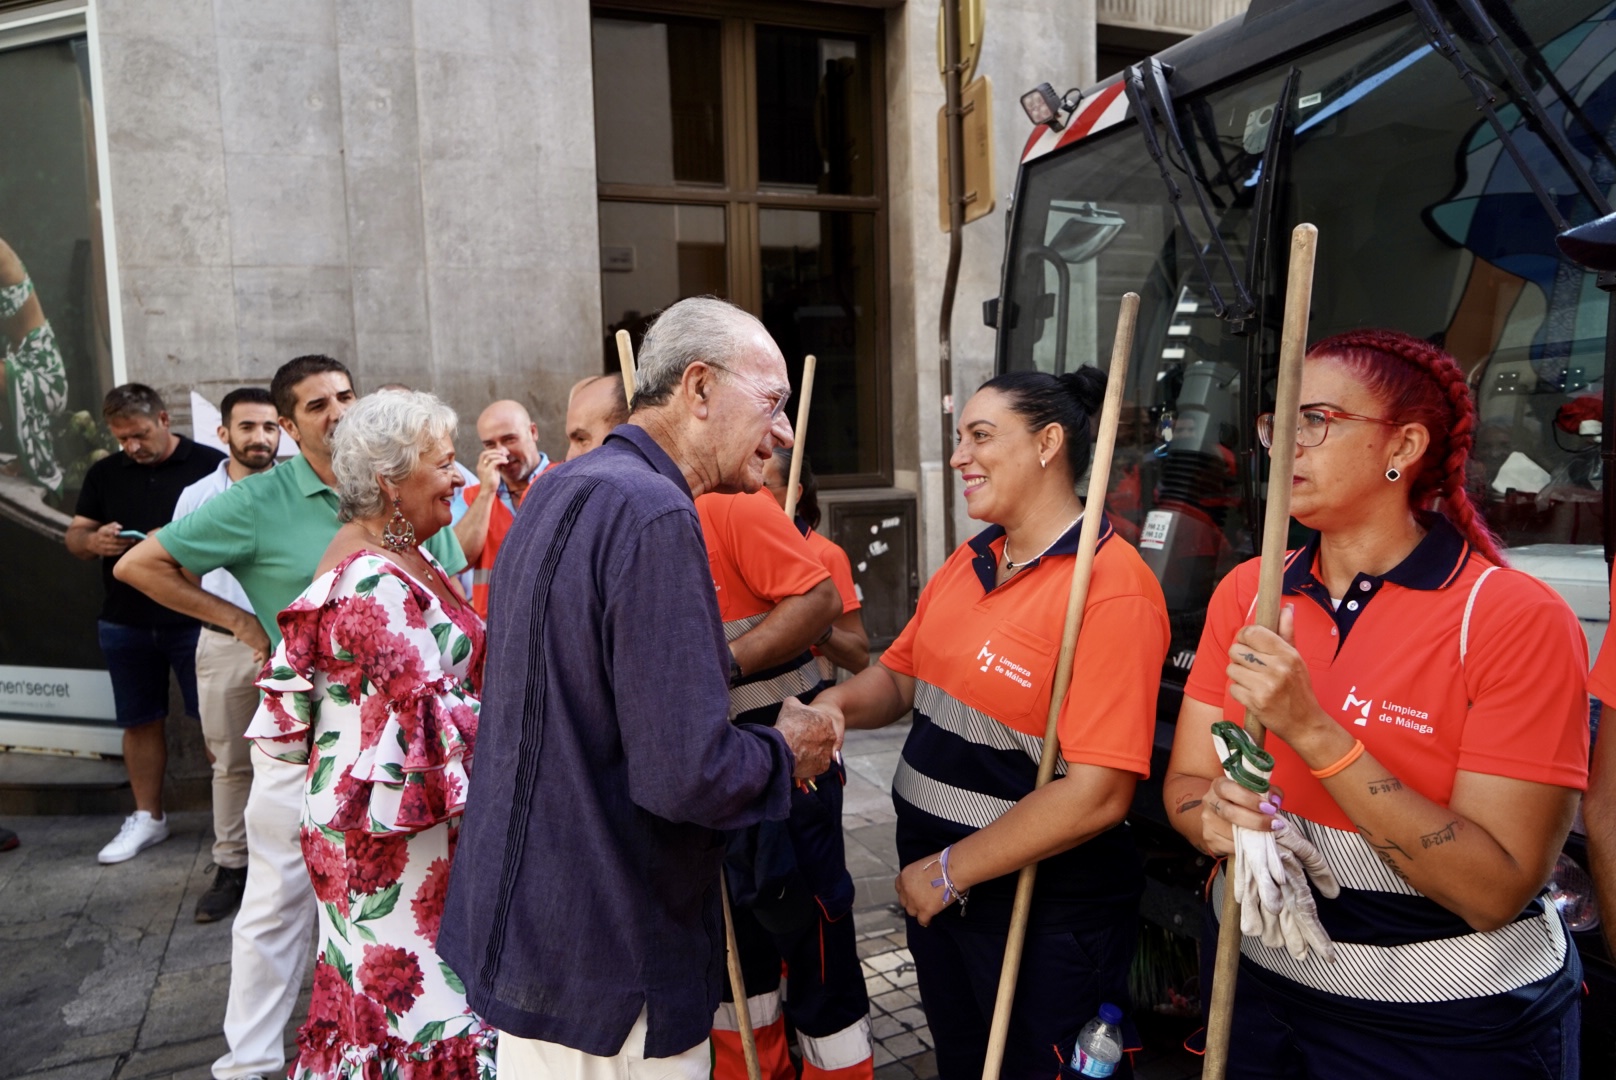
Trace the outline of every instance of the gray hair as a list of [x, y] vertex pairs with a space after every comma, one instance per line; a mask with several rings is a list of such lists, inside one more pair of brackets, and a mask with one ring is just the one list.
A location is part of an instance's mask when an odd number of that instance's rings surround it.
[[343, 415], [332, 438], [332, 465], [339, 502], [338, 519], [345, 522], [384, 513], [388, 504], [379, 481], [384, 480], [395, 485], [403, 482], [415, 469], [424, 451], [439, 439], [453, 437], [457, 423], [456, 413], [436, 396], [424, 392], [387, 390], [363, 398]]
[[129, 418], [143, 416], [153, 419], [166, 410], [166, 405], [158, 392], [146, 384], [128, 383], [116, 387], [105, 395], [102, 412], [104, 419]]
[[740, 361], [753, 346], [753, 335], [765, 328], [754, 316], [717, 297], [704, 296], [681, 300], [663, 311], [646, 332], [639, 355], [633, 409], [666, 404], [691, 363], [703, 361], [727, 368]]

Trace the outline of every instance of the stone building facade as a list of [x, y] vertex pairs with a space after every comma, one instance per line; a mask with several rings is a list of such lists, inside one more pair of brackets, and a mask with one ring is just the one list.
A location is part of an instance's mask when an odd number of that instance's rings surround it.
[[[63, 89], [52, 175], [0, 175], [0, 231], [35, 269], [47, 310], [70, 345], [71, 410], [91, 410], [112, 384], [145, 381], [166, 394], [185, 433], [192, 392], [214, 402], [235, 385], [264, 382], [290, 356], [323, 351], [350, 364], [363, 390], [394, 381], [437, 392], [461, 413], [461, 456], [474, 456], [473, 418], [494, 397], [527, 403], [552, 457], [565, 452], [562, 418], [570, 385], [605, 368], [604, 340], [621, 313], [602, 306], [634, 274], [652, 272], [654, 244], [605, 234], [680, 199], [609, 173], [653, 156], [642, 130], [660, 106], [637, 60], [606, 63], [601, 28], [718, 26], [728, 184], [692, 184], [677, 247], [682, 282], [710, 280], [744, 307], [766, 308], [774, 282], [823, 274], [834, 221], [851, 222], [862, 291], [840, 317], [855, 322], [845, 358], [846, 399], [815, 392], [815, 421], [860, 442], [846, 466], [820, 467], [825, 503], [902, 509], [908, 595], [942, 559], [940, 485], [946, 456], [937, 418], [937, 321], [949, 240], [938, 228], [937, 112], [942, 103], [935, 0], [870, 0], [841, 4], [742, 0], [292, 0], [107, 0], [0, 3], [0, 78], [34, 63]], [[988, 0], [978, 72], [992, 79], [997, 208], [966, 229], [954, 328], [956, 398], [990, 374], [994, 342], [980, 305], [998, 291], [1006, 208], [1028, 127], [1017, 97], [1043, 80], [1062, 90], [1095, 82], [1098, 58], [1112, 65], [1244, 10], [1244, 0]], [[824, 183], [768, 188], [768, 177], [735, 156], [749, 140], [768, 143], [777, 74], [758, 45], [778, 26], [813, 36], [820, 65], [840, 63], [868, 83], [867, 184], [837, 204]], [[0, 528], [29, 530], [37, 546], [72, 508], [4, 480]], [[0, 670], [94, 668], [82, 644], [39, 654], [15, 626], [0, 633]], [[48, 599], [65, 641], [93, 617], [92, 574], [53, 561], [64, 595]], [[25, 745], [45, 723], [85, 719], [32, 713], [0, 698], [0, 745]], [[808, 340], [826, 285], [788, 313]], [[727, 270], [697, 241], [719, 210]], [[105, 750], [110, 737], [64, 739], [72, 748]], [[733, 196], [735, 176], [749, 175], [753, 193]], [[823, 135], [825, 112], [796, 121]], [[59, 214], [32, 205], [53, 199], [73, 204]], [[699, 64], [678, 101], [700, 90]], [[960, 539], [972, 528], [957, 507]]]

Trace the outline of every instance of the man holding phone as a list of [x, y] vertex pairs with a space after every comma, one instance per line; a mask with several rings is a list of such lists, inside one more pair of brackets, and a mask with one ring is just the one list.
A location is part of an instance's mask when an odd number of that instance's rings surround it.
[[479, 416], [476, 431], [484, 449], [477, 460], [477, 482], [461, 491], [469, 509], [454, 525], [454, 533], [472, 569], [472, 605], [486, 620], [488, 612], [489, 584], [497, 554], [531, 482], [552, 466], [537, 444], [537, 429], [524, 405], [511, 399], [491, 403]]
[[123, 755], [136, 805], [115, 838], [98, 853], [101, 864], [120, 863], [169, 836], [162, 804], [162, 790], [167, 761], [165, 726], [169, 703], [169, 670], [177, 676], [188, 715], [198, 716], [194, 658], [201, 625], [194, 619], [164, 607], [114, 577], [113, 566], [141, 537], [170, 522], [182, 490], [213, 472], [225, 456], [171, 431], [168, 412], [159, 394], [147, 385], [132, 383], [114, 388], [103, 401], [103, 418], [122, 449], [94, 464], [87, 473], [65, 540], [68, 552], [81, 559], [100, 558], [105, 596], [98, 623], [98, 639], [113, 686], [116, 723], [122, 730]]

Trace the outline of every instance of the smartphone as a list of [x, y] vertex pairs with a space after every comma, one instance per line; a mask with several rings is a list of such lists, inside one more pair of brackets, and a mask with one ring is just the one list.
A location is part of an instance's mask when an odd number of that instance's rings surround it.
[[116, 535], [120, 538], [139, 540], [145, 539], [147, 534], [141, 531], [130, 529], [123, 529]]

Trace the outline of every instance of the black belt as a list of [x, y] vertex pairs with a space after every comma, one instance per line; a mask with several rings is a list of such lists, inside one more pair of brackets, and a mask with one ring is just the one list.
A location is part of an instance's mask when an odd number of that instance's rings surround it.
[[204, 629], [228, 636], [234, 637], [233, 632], [221, 626], [205, 622], [201, 624]]

